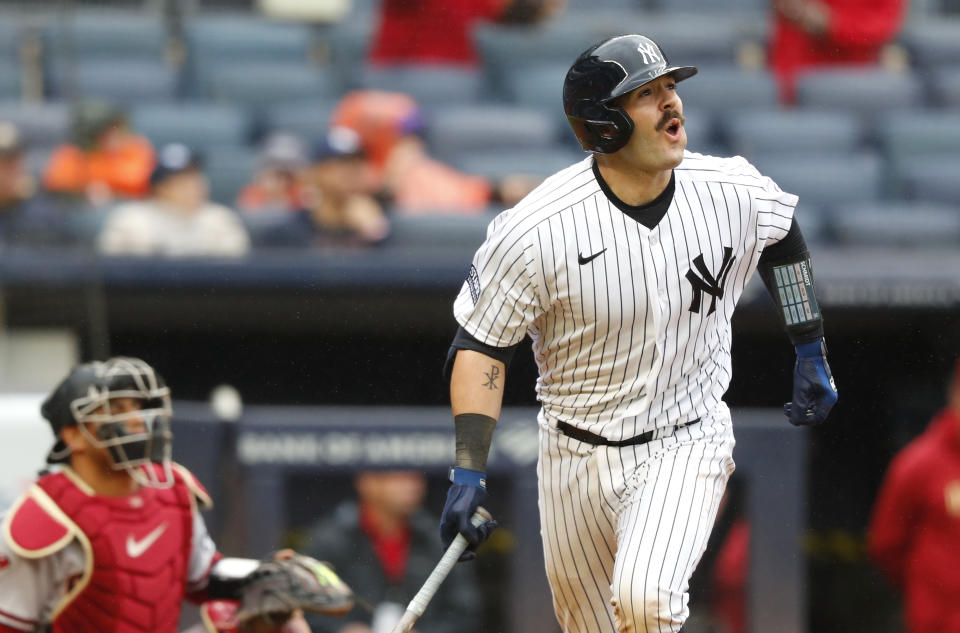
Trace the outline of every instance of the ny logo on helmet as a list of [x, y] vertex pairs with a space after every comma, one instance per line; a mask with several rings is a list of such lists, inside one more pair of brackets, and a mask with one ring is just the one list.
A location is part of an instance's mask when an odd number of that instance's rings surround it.
[[655, 62], [663, 62], [661, 54], [656, 45], [651, 42], [640, 42], [637, 46], [637, 50], [642, 56], [645, 64], [649, 64]]

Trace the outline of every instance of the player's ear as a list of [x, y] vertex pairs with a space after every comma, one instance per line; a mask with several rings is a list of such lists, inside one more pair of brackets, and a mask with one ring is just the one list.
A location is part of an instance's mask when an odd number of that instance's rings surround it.
[[82, 452], [85, 447], [85, 443], [83, 435], [78, 426], [67, 426], [61, 429], [60, 436], [63, 441], [70, 450], [71, 453], [75, 453]]

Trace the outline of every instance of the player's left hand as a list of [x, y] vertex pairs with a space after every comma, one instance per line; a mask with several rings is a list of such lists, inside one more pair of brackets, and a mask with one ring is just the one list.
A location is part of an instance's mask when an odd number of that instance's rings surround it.
[[830, 411], [838, 399], [838, 393], [826, 357], [826, 347], [822, 338], [814, 342], [796, 346], [797, 357], [794, 369], [793, 390], [793, 400], [784, 405], [784, 412], [791, 423], [798, 426], [806, 426], [819, 424], [825, 421]]

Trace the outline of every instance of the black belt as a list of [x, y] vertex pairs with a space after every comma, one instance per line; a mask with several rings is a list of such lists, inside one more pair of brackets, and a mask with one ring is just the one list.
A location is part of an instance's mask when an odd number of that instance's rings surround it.
[[[557, 422], [557, 430], [569, 437], [585, 443], [597, 446], [605, 446], [620, 447], [636, 445], [647, 443], [654, 438], [656, 430], [651, 430], [631, 438], [623, 440], [610, 440], [602, 436], [583, 430], [561, 421]], [[700, 418], [675, 426], [675, 430], [696, 424], [700, 421]]]

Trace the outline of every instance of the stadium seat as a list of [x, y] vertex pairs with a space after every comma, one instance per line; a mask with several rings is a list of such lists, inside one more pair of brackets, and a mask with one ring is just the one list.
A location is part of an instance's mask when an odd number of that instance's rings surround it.
[[263, 116], [263, 126], [266, 132], [281, 131], [291, 132], [302, 137], [308, 142], [312, 143], [324, 135], [328, 127], [330, 118], [339, 101], [336, 97], [318, 100], [297, 101], [272, 105], [265, 109]]
[[366, 89], [373, 89], [405, 93], [414, 98], [421, 107], [428, 111], [439, 105], [445, 105], [453, 103], [472, 103], [480, 100], [483, 94], [483, 77], [479, 71], [458, 66], [433, 66], [427, 65], [405, 66], [366, 66], [359, 76], [359, 87]]
[[81, 62], [94, 61], [140, 61], [163, 62], [167, 53], [168, 37], [162, 16], [137, 13], [123, 13], [116, 11], [95, 10], [78, 12], [65, 19], [50, 20], [50, 26], [44, 30], [45, 54], [56, 65], [73, 61]]
[[17, 62], [20, 58], [20, 48], [22, 28], [18, 12], [13, 12], [5, 11], [0, 13], [0, 62], [4, 61], [9, 62]]
[[558, 125], [567, 125], [562, 100], [562, 87], [570, 63], [554, 63], [535, 65], [521, 65], [506, 72], [504, 77], [506, 93], [509, 103], [538, 110], [554, 118]]
[[549, 147], [557, 141], [558, 133], [555, 118], [535, 109], [504, 105], [476, 105], [451, 107], [434, 112], [427, 122], [427, 140], [432, 152], [439, 158], [447, 160], [460, 153], [475, 151], [511, 151]]
[[52, 90], [57, 98], [67, 100], [78, 98], [90, 98], [103, 99], [124, 105], [172, 101], [178, 94], [178, 80], [176, 72], [162, 61], [116, 59], [111, 61], [81, 61], [74, 67], [67, 65], [58, 65], [54, 74]]
[[807, 203], [822, 208], [828, 213], [840, 212], [848, 203], [877, 200], [882, 196], [883, 165], [879, 156], [872, 152], [844, 153], [817, 153], [804, 155], [788, 154], [769, 154], [753, 157], [752, 161], [762, 174], [771, 177], [783, 190], [799, 195], [802, 205]]
[[852, 204], [833, 216], [831, 220], [833, 234], [836, 240], [844, 244], [880, 246], [956, 246], [960, 241], [960, 204], [950, 205], [901, 201], [891, 201], [880, 203]]
[[330, 63], [328, 64], [337, 75], [344, 90], [356, 89], [359, 85], [359, 79], [368, 59], [368, 54], [373, 35], [373, 22], [369, 20], [342, 21], [321, 40], [322, 46], [326, 48]]
[[508, 175], [523, 175], [538, 178], [544, 178], [585, 158], [586, 153], [573, 151], [564, 146], [559, 147], [522, 150], [517, 150], [506, 153], [502, 151], [478, 151], [466, 152], [452, 158], [451, 163], [460, 170], [468, 173], [482, 175], [495, 180], [499, 180]]
[[944, 107], [951, 108], [955, 111], [960, 109], [960, 70], [955, 66], [947, 66], [934, 70], [931, 77], [932, 89], [932, 97], [936, 104]]
[[50, 102], [25, 104], [20, 102], [10, 101], [0, 102], [0, 120], [12, 121], [20, 130], [23, 135], [28, 148], [42, 150], [52, 148], [68, 139], [70, 123], [70, 110], [66, 103]]
[[259, 62], [268, 61], [307, 62], [312, 54], [313, 41], [309, 27], [303, 24], [277, 23], [252, 17], [230, 16], [211, 16], [194, 17], [187, 21], [184, 35], [188, 53], [194, 60], [203, 63], [210, 61]]
[[911, 161], [895, 166], [897, 181], [901, 184], [903, 193], [910, 200], [920, 200], [955, 205], [960, 201], [960, 151], [950, 155], [917, 156]]
[[4, 59], [0, 59], [0, 99], [16, 99], [21, 97], [21, 76], [19, 64], [14, 61], [9, 61]]
[[816, 110], [797, 110], [775, 109], [758, 111], [751, 110], [730, 112], [723, 117], [722, 126], [729, 140], [732, 151], [748, 158], [773, 153], [846, 152], [856, 151], [863, 141], [863, 131], [859, 120], [853, 113]]
[[245, 146], [211, 148], [205, 155], [205, 172], [209, 180], [211, 197], [215, 201], [228, 206], [232, 208], [240, 191], [252, 178], [256, 171], [258, 163], [258, 156], [255, 150]]
[[804, 240], [808, 244], [819, 244], [829, 241], [828, 223], [824, 210], [818, 206], [801, 201], [795, 210], [794, 216], [799, 224]]
[[882, 118], [878, 131], [880, 142], [889, 159], [899, 163], [908, 161], [920, 155], [931, 155], [941, 153], [960, 153], [960, 112], [944, 110], [914, 110], [892, 113]]
[[950, 64], [955, 65], [960, 64], [960, 19], [951, 19], [940, 16], [936, 20], [930, 19], [914, 20], [907, 23], [900, 38], [909, 51], [913, 65], [918, 69], [926, 70]]
[[483, 242], [488, 225], [495, 215], [495, 211], [484, 213], [466, 215], [452, 210], [448, 213], [417, 216], [408, 216], [398, 213], [391, 214], [391, 234], [383, 246], [393, 250], [408, 250], [412, 252], [421, 252], [425, 249], [436, 251], [442, 248], [457, 252], [472, 252]]
[[684, 126], [687, 137], [687, 149], [703, 153], [709, 153], [707, 149], [714, 151], [720, 148], [719, 138], [716, 134], [715, 117], [709, 110], [693, 107], [684, 107], [685, 122]]
[[239, 65], [230, 65], [219, 67], [211, 78], [208, 94], [216, 100], [248, 107], [259, 107], [268, 106], [274, 103], [329, 98], [342, 94], [336, 77], [320, 68], [309, 64], [277, 62], [262, 62]]
[[[698, 11], [679, 14], [669, 13], [643, 17], [641, 31], [660, 45], [668, 57], [671, 64], [680, 65], [692, 65], [700, 67], [735, 66], [736, 54], [744, 26], [741, 18], [722, 15], [704, 15], [702, 11]], [[609, 26], [609, 35], [615, 35], [623, 32], [623, 24]]]
[[651, 7], [663, 12], [700, 13], [712, 13], [724, 15], [735, 14], [739, 16], [765, 16], [769, 13], [770, 5], [769, 0], [726, 0], [719, 2], [708, 0], [649, 0]]
[[798, 106], [834, 112], [851, 112], [867, 118], [872, 123], [874, 116], [892, 110], [922, 107], [923, 90], [919, 78], [912, 74], [872, 68], [839, 68], [808, 71], [798, 79], [796, 93]]
[[754, 110], [771, 109], [777, 106], [777, 90], [775, 81], [767, 71], [750, 71], [733, 68], [716, 67], [700, 73], [678, 84], [678, 94], [686, 107], [720, 113], [745, 109]]
[[194, 103], [168, 103], [135, 107], [131, 113], [131, 122], [135, 130], [145, 135], [158, 147], [167, 143], [176, 142], [186, 143], [198, 150], [219, 146], [243, 145], [249, 142], [252, 128], [251, 117], [240, 107], [230, 104]]

